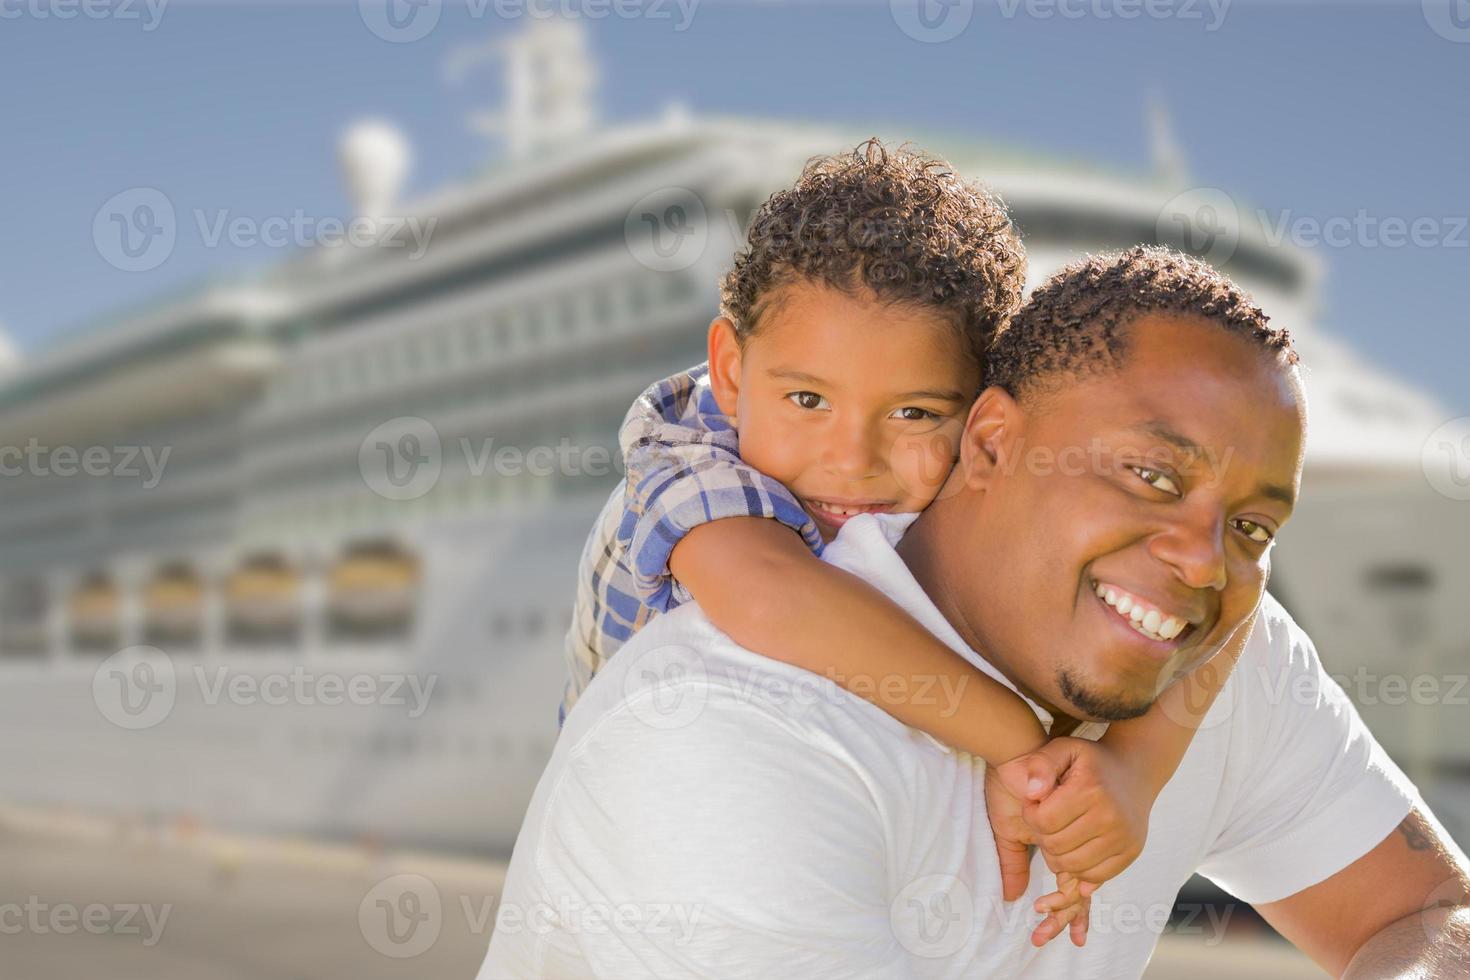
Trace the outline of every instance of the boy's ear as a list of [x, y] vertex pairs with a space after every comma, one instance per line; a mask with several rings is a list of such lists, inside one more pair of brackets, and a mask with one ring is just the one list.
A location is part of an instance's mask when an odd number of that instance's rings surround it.
[[1023, 424], [1021, 409], [1012, 396], [1002, 388], [991, 387], [984, 390], [972, 406], [960, 439], [960, 451], [957, 469], [966, 486], [975, 489], [987, 489], [1006, 467], [1007, 456], [1019, 445], [1018, 437]]
[[742, 352], [733, 322], [721, 315], [712, 321], [708, 334], [708, 357], [711, 390], [722, 413], [730, 418], [734, 425], [737, 414]]

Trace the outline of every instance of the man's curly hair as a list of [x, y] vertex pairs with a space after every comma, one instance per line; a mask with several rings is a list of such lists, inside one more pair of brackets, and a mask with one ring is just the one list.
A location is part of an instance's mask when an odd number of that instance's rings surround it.
[[999, 333], [985, 359], [985, 385], [1001, 387], [1020, 401], [1035, 394], [1047, 394], [1072, 379], [1109, 372], [1121, 367], [1126, 351], [1128, 326], [1147, 314], [1162, 313], [1200, 318], [1249, 339], [1294, 365], [1300, 362], [1287, 330], [1269, 327], [1269, 317], [1230, 279], [1198, 259], [1160, 246], [1137, 246], [1127, 251], [1090, 256], [1068, 266], [1037, 287], [1025, 305]]
[[771, 195], [754, 216], [745, 246], [722, 284], [722, 314], [733, 322], [741, 344], [758, 332], [762, 317], [778, 301], [781, 288], [799, 281], [814, 281], [850, 294], [866, 287], [881, 301], [930, 308], [952, 322], [978, 362], [997, 330], [1019, 307], [1024, 285], [1025, 257], [1021, 242], [1002, 204], [984, 190], [960, 178], [946, 162], [903, 146], [892, 150], [873, 137], [846, 153], [810, 159], [794, 186]]

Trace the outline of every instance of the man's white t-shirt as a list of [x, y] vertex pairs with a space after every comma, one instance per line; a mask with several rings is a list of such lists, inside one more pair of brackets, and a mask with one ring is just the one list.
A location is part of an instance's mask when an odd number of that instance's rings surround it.
[[[1094, 895], [1088, 944], [1077, 949], [1063, 936], [1038, 950], [1029, 943], [1035, 899], [1055, 886], [1039, 854], [1026, 897], [1003, 903], [996, 854], [983, 799], [983, 761], [949, 749], [826, 679], [747, 651], [716, 629], [693, 603], [655, 620], [610, 660], [569, 715], [515, 845], [487, 957], [478, 978], [875, 978], [938, 977], [1115, 978], [1141, 975], [1182, 885], [1197, 870], [1247, 903], [1273, 902], [1317, 883], [1361, 857], [1393, 831], [1419, 797], [1320, 665], [1310, 640], [1269, 596], [1239, 664], [1153, 810], [1146, 849], [1135, 863]], [[850, 520], [824, 557], [878, 587], [979, 668], [1006, 683], [996, 670], [966, 646], [920, 588], [893, 547], [916, 515], [874, 515]]]

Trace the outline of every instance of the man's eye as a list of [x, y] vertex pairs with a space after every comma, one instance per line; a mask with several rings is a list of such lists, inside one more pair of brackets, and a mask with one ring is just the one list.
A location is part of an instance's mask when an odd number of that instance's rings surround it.
[[906, 406], [895, 411], [894, 415], [906, 421], [922, 421], [936, 419], [940, 417], [937, 413], [915, 406]]
[[825, 398], [813, 392], [807, 391], [799, 391], [788, 394], [786, 397], [801, 408], [811, 410], [815, 410], [829, 407]]
[[1270, 543], [1274, 537], [1273, 533], [1265, 526], [1246, 519], [1236, 519], [1231, 523], [1249, 538], [1258, 543]]
[[1160, 471], [1144, 467], [1134, 466], [1130, 468], [1146, 483], [1154, 488], [1178, 497], [1181, 493], [1173, 479]]

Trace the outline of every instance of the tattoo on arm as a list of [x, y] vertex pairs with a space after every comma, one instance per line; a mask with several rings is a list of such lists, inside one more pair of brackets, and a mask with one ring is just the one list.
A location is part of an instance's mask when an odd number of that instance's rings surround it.
[[1411, 850], [1420, 851], [1433, 850], [1433, 843], [1429, 837], [1416, 822], [1411, 822], [1411, 819], [1405, 819], [1397, 828], [1402, 835]]

